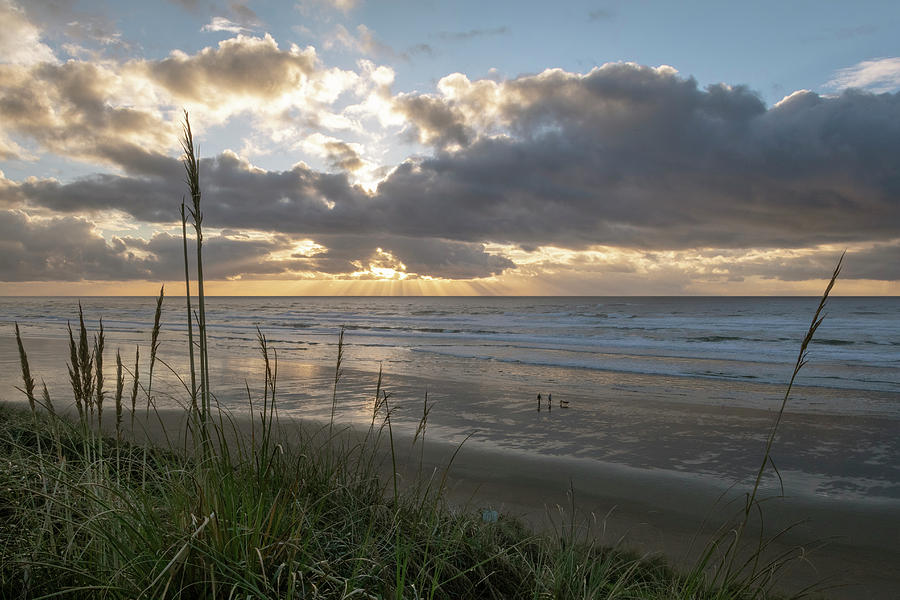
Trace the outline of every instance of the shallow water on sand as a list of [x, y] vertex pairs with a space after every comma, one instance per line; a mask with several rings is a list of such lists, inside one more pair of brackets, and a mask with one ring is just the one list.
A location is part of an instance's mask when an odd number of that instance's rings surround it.
[[[247, 405], [245, 380], [253, 391], [262, 387], [256, 327], [261, 329], [279, 356], [279, 410], [307, 419], [329, 418], [338, 329], [346, 326], [345, 373], [338, 390], [338, 419], [366, 425], [371, 419], [376, 372], [383, 367], [397, 427], [413, 430], [422, 414], [426, 390], [430, 407], [428, 435], [454, 443], [475, 431], [468, 443], [505, 452], [574, 458], [684, 476], [729, 485], [751, 477], [818, 299], [804, 298], [210, 298], [207, 306], [214, 391], [224, 405], [240, 410]], [[900, 407], [900, 298], [833, 298], [792, 396], [773, 455], [791, 494], [866, 502], [900, 502], [900, 446], [896, 436]], [[19, 321], [36, 376], [45, 379], [55, 398], [66, 398], [67, 321], [78, 321], [76, 298], [1, 298], [0, 314], [3, 330], [0, 351], [0, 399], [16, 399], [19, 373], [11, 322]], [[147, 298], [82, 298], [88, 327], [94, 330], [101, 315], [107, 337], [107, 381], [113, 381], [115, 348], [121, 348], [125, 364], [133, 364], [135, 343], [142, 344], [144, 374], [155, 301]], [[179, 373], [185, 375], [184, 299], [170, 298], [165, 303], [160, 356]], [[183, 403], [188, 396], [166, 367], [157, 365], [155, 386], [161, 405]], [[556, 405], [547, 407], [548, 393]]]

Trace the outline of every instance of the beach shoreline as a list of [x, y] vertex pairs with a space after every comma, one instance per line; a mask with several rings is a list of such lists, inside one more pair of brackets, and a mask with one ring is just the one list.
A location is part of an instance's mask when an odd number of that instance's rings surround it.
[[[434, 487], [445, 477], [444, 497], [455, 511], [497, 510], [501, 517], [517, 518], [539, 533], [556, 534], [568, 528], [574, 490], [575, 524], [579, 537], [648, 556], [660, 555], [682, 572], [692, 566], [712, 535], [738, 511], [743, 491], [737, 488], [729, 490], [674, 473], [631, 468], [589, 460], [534, 455], [488, 447], [472, 440], [457, 444], [426, 438], [424, 450], [403, 430], [394, 431], [394, 446], [400, 484], [405, 487], [430, 478]], [[765, 502], [766, 531], [770, 537], [785, 527], [790, 529], [769, 547], [766, 557], [791, 552], [804, 557], [788, 567], [777, 589], [791, 593], [823, 581], [829, 586], [839, 586], [821, 593], [820, 598], [847, 600], [863, 597], [878, 600], [893, 599], [900, 588], [900, 550], [888, 524], [900, 522], [900, 505], [891, 502], [879, 505], [796, 498], [773, 498]], [[177, 409], [152, 410], [148, 421], [144, 410], [136, 411], [136, 443], [149, 439], [155, 444], [182, 447], [187, 434], [185, 413]], [[300, 438], [321, 439], [326, 434], [327, 423], [281, 417], [277, 437], [287, 445]], [[248, 437], [254, 425], [246, 411], [227, 411], [226, 429]], [[338, 426], [340, 443], [359, 444], [365, 432], [348, 426]], [[388, 482], [392, 473], [389, 449], [382, 444], [380, 455], [382, 483]], [[26, 411], [26, 402], [5, 402]]]

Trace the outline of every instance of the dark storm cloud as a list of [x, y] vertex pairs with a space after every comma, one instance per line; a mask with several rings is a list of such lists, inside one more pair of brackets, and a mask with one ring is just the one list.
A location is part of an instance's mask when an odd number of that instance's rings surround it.
[[[473, 240], [502, 240], [526, 244], [553, 243], [571, 247], [604, 244], [654, 248], [788, 246], [895, 238], [900, 218], [900, 100], [900, 94], [879, 95], [850, 91], [832, 99], [802, 92], [769, 109], [747, 88], [716, 86], [701, 91], [694, 82], [667, 71], [623, 64], [609, 65], [583, 77], [556, 70], [503, 83], [486, 95], [482, 82], [456, 86], [453, 100], [444, 101], [449, 110], [477, 115], [491, 109], [510, 136], [477, 139], [458, 153], [441, 152], [417, 165], [405, 165], [379, 187], [378, 194], [405, 216], [404, 223], [430, 234], [437, 222], [444, 237]], [[421, 117], [419, 127], [428, 128], [437, 144], [461, 125], [457, 118], [439, 130], [434, 119]]]

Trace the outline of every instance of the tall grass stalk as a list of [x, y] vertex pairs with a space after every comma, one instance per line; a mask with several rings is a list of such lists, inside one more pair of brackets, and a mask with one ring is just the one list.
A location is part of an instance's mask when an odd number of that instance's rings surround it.
[[103, 370], [103, 356], [105, 341], [102, 317], [99, 321], [99, 330], [94, 339], [94, 350], [93, 354], [94, 358], [95, 384], [95, 399], [94, 403], [97, 411], [97, 417], [98, 429], [102, 431], [102, 420], [103, 402], [105, 397]]
[[78, 355], [78, 366], [80, 378], [79, 384], [81, 398], [85, 408], [86, 417], [92, 417], [94, 409], [92, 404], [93, 398], [93, 394], [94, 378], [92, 373], [94, 361], [88, 342], [87, 329], [84, 322], [83, 309], [79, 301], [79, 332]]
[[33, 415], [36, 409], [35, 406], [36, 402], [34, 394], [35, 381], [31, 375], [29, 363], [27, 356], [21, 337], [18, 323], [16, 321], [15, 326], [15, 335], [17, 343], [20, 360], [21, 369], [24, 389], [19, 389], [26, 395], [30, 409]]
[[87, 341], [87, 331], [84, 321], [82, 306], [79, 301], [78, 307], [79, 313], [79, 341], [76, 346], [71, 324], [68, 325], [70, 356], [70, 363], [68, 367], [68, 372], [79, 419], [83, 426], [87, 427], [93, 412], [92, 404], [94, 379], [93, 370], [94, 359]]
[[184, 154], [183, 162], [186, 174], [186, 182], [189, 187], [192, 205], [188, 209], [192, 218], [195, 232], [198, 294], [198, 326], [200, 369], [201, 409], [200, 417], [202, 436], [207, 437], [206, 429], [208, 425], [211, 407], [211, 394], [209, 378], [208, 352], [202, 250], [203, 242], [202, 225], [203, 215], [201, 209], [201, 195], [199, 165], [188, 114], [185, 110], [181, 142]]
[[116, 388], [114, 405], [115, 407], [115, 430], [117, 443], [122, 441], [122, 433], [121, 426], [123, 415], [123, 408], [122, 404], [125, 382], [124, 370], [120, 352], [117, 348], [116, 355]]
[[43, 406], [52, 417], [56, 417], [56, 412], [48, 389], [46, 383], [42, 380], [42, 401]]
[[333, 380], [331, 411], [329, 423], [329, 439], [333, 438], [333, 429], [336, 407], [337, 391], [340, 380], [343, 374], [344, 344], [344, 337], [345, 329], [342, 325], [339, 335], [337, 349], [337, 355]]
[[148, 382], [145, 390], [147, 402], [145, 415], [149, 418], [149, 411], [154, 402], [152, 394], [153, 377], [157, 354], [159, 349], [159, 334], [161, 326], [161, 316], [164, 297], [164, 286], [162, 286], [157, 299], [153, 325], [151, 331], [151, 335], [150, 354], [148, 372]]
[[183, 238], [183, 248], [185, 283], [185, 291], [188, 340], [190, 378], [191, 384], [190, 392], [191, 400], [191, 419], [197, 421], [193, 424], [196, 430], [199, 426], [198, 403], [197, 405], [198, 393], [196, 379], [195, 353], [194, 348], [192, 313], [190, 289], [190, 274], [188, 254], [187, 235], [187, 217], [184, 200], [182, 198], [181, 209], [182, 230]]
[[70, 384], [72, 388], [74, 401], [80, 422], [84, 420], [84, 409], [81, 397], [81, 380], [79, 370], [78, 351], [74, 339], [71, 324], [67, 323], [69, 338], [69, 347], [70, 353], [69, 362], [67, 366]]
[[132, 372], [132, 384], [130, 400], [131, 409], [130, 416], [130, 424], [133, 435], [134, 429], [136, 409], [139, 387], [140, 348], [139, 345], [136, 345], [135, 354], [135, 359], [134, 368]]

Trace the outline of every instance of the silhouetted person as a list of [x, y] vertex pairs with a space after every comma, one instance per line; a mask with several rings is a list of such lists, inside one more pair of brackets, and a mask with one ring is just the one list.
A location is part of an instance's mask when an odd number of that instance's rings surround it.
[[541, 409], [542, 397], [540, 393], [538, 393], [537, 396], [537, 410], [539, 413]]
[[552, 410], [552, 393], [550, 394], [548, 394], [548, 411]]

